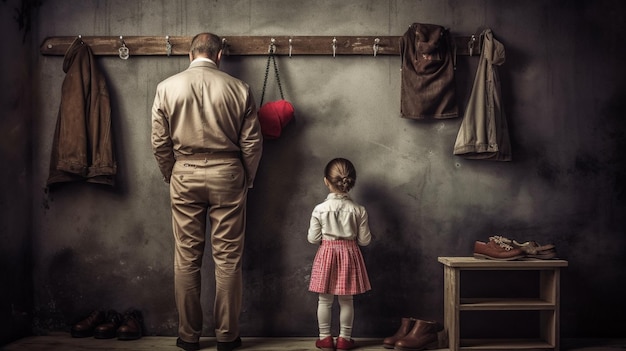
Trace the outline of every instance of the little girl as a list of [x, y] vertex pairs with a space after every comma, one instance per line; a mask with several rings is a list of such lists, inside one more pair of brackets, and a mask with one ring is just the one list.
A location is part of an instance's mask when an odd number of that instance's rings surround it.
[[[325, 201], [317, 205], [313, 211], [307, 236], [309, 243], [320, 244], [313, 263], [309, 291], [318, 293], [319, 297], [317, 313], [319, 329], [319, 338], [314, 345], [324, 351], [348, 350], [355, 348], [355, 343], [351, 336], [354, 316], [353, 303], [353, 296], [372, 289], [361, 252], [358, 245], [365, 246], [371, 242], [371, 235], [368, 222], [368, 215], [364, 207], [353, 201], [348, 194], [356, 182], [356, 171], [349, 159], [337, 158], [330, 161], [324, 169], [324, 182], [330, 192]], [[331, 313], [335, 295], [337, 295], [340, 309], [340, 332], [335, 346], [331, 331]]]

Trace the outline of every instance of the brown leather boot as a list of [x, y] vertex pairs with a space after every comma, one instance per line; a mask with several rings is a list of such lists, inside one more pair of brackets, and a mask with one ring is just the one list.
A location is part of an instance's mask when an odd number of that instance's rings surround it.
[[443, 330], [443, 326], [436, 322], [432, 321], [416, 320], [414, 327], [406, 336], [395, 343], [395, 350], [406, 351], [416, 351], [423, 350], [428, 347], [437, 347], [438, 341], [437, 333]]
[[114, 310], [109, 310], [106, 315], [105, 321], [101, 324], [96, 327], [93, 333], [94, 338], [101, 339], [107, 339], [114, 338], [118, 329], [122, 322], [122, 315]]
[[79, 338], [88, 337], [92, 336], [96, 327], [104, 322], [105, 322], [105, 315], [104, 311], [96, 310], [87, 317], [81, 321], [72, 326], [71, 331], [71, 336], [75, 338]]
[[123, 322], [117, 330], [117, 334], [118, 340], [133, 340], [141, 338], [143, 333], [143, 318], [141, 312], [137, 310], [129, 310], [124, 314], [123, 318]]
[[389, 337], [386, 337], [383, 342], [383, 347], [389, 349], [393, 349], [397, 341], [405, 337], [411, 330], [415, 323], [416, 319], [412, 318], [402, 318], [400, 327], [394, 335]]

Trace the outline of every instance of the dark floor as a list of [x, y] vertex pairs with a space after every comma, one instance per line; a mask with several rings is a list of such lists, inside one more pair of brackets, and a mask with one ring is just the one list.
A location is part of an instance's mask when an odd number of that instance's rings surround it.
[[[5, 346], [0, 349], [4, 351], [26, 351], [35, 350], [58, 351], [107, 350], [120, 350], [133, 351], [152, 350], [156, 351], [167, 350], [181, 350], [175, 346], [176, 337], [166, 337], [150, 336], [131, 341], [120, 341], [116, 339], [107, 340], [90, 338], [73, 338], [67, 333], [54, 333], [46, 336], [36, 336], [24, 338]], [[317, 350], [314, 345], [315, 338], [306, 337], [298, 338], [268, 338], [244, 337], [242, 346], [236, 351], [300, 351]], [[564, 339], [561, 343], [561, 351], [611, 351], [626, 350], [626, 340], [611, 340], [597, 339], [593, 340], [571, 339]], [[381, 351], [385, 350], [382, 346], [382, 339], [355, 338], [359, 347], [354, 350], [367, 351]], [[215, 350], [215, 338], [201, 338], [201, 350]], [[436, 350], [444, 351], [449, 349], [444, 348]]]

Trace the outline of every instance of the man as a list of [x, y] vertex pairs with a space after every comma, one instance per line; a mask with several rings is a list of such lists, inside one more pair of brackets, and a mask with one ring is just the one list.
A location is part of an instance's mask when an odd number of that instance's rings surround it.
[[248, 85], [218, 69], [222, 53], [220, 37], [210, 33], [200, 33], [192, 39], [189, 56], [191, 63], [187, 69], [158, 84], [152, 111], [152, 149], [165, 182], [169, 183], [175, 244], [174, 269], [176, 303], [179, 319], [177, 346], [185, 350], [198, 350], [203, 322], [200, 298], [202, 258], [205, 244], [205, 233], [209, 224], [216, 285], [214, 308], [215, 331], [218, 351], [230, 351], [240, 346], [239, 319], [242, 302], [242, 278], [241, 263], [245, 231], [247, 190], [252, 187], [262, 152], [262, 137], [255, 103]]

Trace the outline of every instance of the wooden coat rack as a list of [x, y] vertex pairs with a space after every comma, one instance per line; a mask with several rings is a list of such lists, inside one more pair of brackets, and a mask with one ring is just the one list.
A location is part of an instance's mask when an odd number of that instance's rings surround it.
[[[224, 54], [241, 56], [248, 55], [267, 55], [273, 43], [275, 55], [346, 55], [400, 55], [400, 42], [401, 36], [223, 36]], [[40, 46], [41, 55], [51, 55], [64, 56], [67, 50], [75, 40], [81, 40], [91, 47], [94, 55], [108, 55], [115, 56], [120, 55], [120, 48], [127, 47], [129, 56], [179, 56], [188, 54], [191, 36], [94, 36], [88, 37], [74, 36], [47, 37]], [[477, 43], [474, 36], [455, 36], [452, 41], [456, 46], [456, 55], [470, 55], [470, 47], [477, 44], [471, 54], [478, 56], [479, 52]]]

